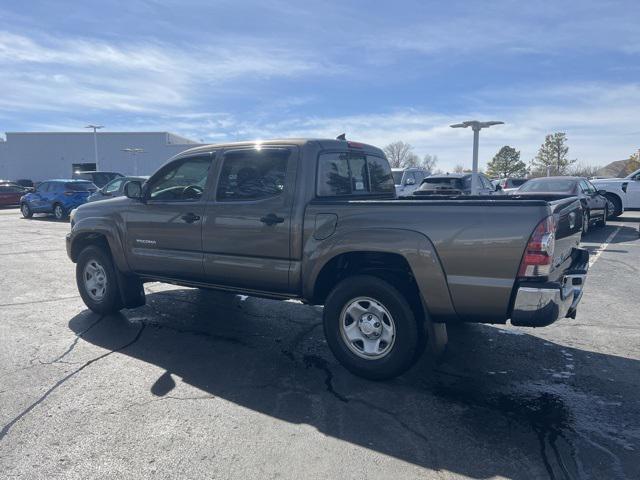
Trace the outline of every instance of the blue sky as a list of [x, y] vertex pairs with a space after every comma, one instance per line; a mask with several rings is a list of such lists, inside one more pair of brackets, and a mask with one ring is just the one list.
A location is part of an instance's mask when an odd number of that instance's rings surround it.
[[413, 144], [417, 153], [438, 155], [442, 169], [470, 162], [471, 131], [449, 129], [448, 124], [468, 119], [503, 120], [507, 125], [482, 131], [481, 164], [490, 159], [500, 146], [508, 144], [520, 149], [524, 160], [532, 159], [547, 132], [564, 131], [568, 136], [571, 156], [589, 164], [602, 164], [628, 157], [640, 144], [640, 2], [590, 1], [563, 2], [483, 1], [308, 2], [260, 1], [189, 1], [69, 2], [0, 0], [0, 131], [79, 130], [89, 122], [104, 124], [108, 130], [166, 130], [208, 142], [242, 139], [301, 136], [334, 136], [345, 131], [350, 138], [382, 146], [398, 139]]

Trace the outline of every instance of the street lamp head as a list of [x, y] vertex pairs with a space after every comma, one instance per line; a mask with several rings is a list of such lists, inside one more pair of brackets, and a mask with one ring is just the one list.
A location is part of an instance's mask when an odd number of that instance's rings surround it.
[[475, 120], [465, 121], [461, 123], [450, 125], [451, 128], [462, 128], [471, 127], [475, 130], [479, 130], [483, 128], [487, 128], [494, 125], [505, 124], [501, 121], [492, 121], [482, 122]]

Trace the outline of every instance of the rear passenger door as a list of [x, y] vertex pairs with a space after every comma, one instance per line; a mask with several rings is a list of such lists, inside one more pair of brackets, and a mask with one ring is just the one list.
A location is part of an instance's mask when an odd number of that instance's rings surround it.
[[214, 196], [208, 201], [203, 229], [204, 268], [207, 281], [225, 286], [282, 293], [289, 292], [290, 248], [290, 230], [298, 156], [298, 147], [266, 147], [259, 148], [243, 148], [228, 150], [222, 155]]

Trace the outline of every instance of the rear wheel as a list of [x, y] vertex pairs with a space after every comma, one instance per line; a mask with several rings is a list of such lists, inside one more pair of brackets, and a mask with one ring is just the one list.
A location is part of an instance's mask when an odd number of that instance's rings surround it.
[[79, 292], [86, 306], [94, 312], [102, 314], [117, 312], [123, 307], [119, 293], [115, 268], [109, 254], [97, 246], [88, 246], [80, 253], [76, 266], [76, 279]]
[[62, 220], [67, 217], [66, 216], [66, 211], [64, 208], [61, 204], [55, 204], [53, 210], [54, 217], [58, 220]]
[[21, 206], [21, 211], [23, 218], [29, 219], [27, 218], [32, 218], [33, 214], [32, 210], [31, 209], [27, 203], [23, 203]]
[[358, 275], [343, 280], [335, 287], [326, 300], [324, 310], [324, 332], [330, 349], [343, 366], [356, 375], [375, 380], [391, 378], [401, 374], [411, 366], [424, 346], [424, 336], [420, 334], [418, 322], [407, 299], [391, 284], [376, 277], [365, 275]]

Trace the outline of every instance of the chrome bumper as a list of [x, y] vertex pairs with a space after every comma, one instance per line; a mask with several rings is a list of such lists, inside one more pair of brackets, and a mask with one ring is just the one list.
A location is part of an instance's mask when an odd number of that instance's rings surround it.
[[537, 287], [530, 284], [518, 288], [511, 317], [511, 324], [518, 326], [528, 326], [535, 327], [548, 325], [562, 318], [575, 318], [576, 310], [582, 296], [588, 268], [588, 253], [583, 250], [580, 254], [578, 267], [569, 271], [562, 277], [561, 281]]

